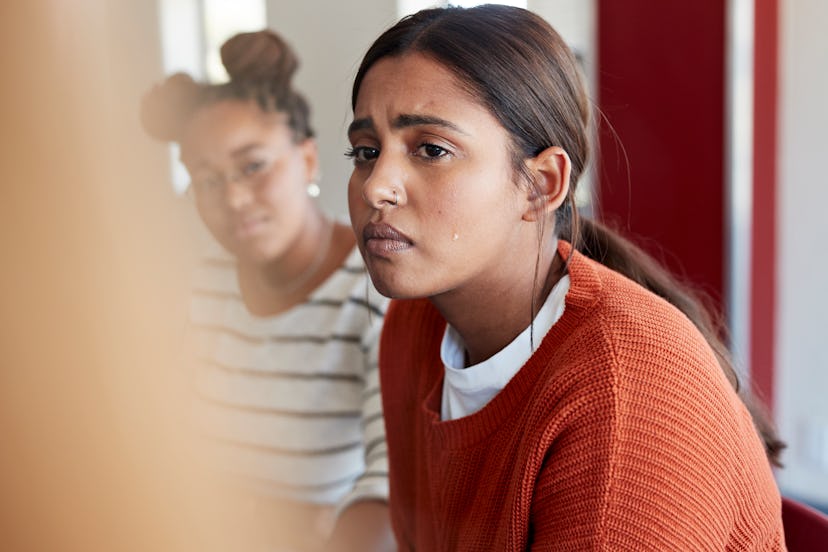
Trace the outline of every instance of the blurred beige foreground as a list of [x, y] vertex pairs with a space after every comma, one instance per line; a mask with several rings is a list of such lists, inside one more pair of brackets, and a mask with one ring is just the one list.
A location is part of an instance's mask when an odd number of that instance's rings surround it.
[[191, 213], [186, 200], [175, 198], [167, 183], [163, 152], [141, 135], [136, 113], [137, 101], [158, 58], [156, 38], [113, 34], [112, 28], [130, 28], [128, 23], [143, 2], [63, 1], [0, 2], [0, 73], [2, 80], [0, 166], [0, 252], [0, 533], [0, 551], [46, 551], [255, 550], [238, 535], [257, 536], [251, 531], [238, 531], [235, 521], [220, 510], [229, 502], [202, 477], [198, 452], [188, 444], [181, 393], [186, 391], [179, 361], [185, 311]]

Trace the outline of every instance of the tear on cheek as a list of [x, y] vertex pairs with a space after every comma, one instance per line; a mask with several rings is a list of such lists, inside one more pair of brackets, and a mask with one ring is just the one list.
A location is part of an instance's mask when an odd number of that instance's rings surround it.
[[455, 232], [452, 237], [452, 241], [457, 241], [459, 238], [459, 234]]

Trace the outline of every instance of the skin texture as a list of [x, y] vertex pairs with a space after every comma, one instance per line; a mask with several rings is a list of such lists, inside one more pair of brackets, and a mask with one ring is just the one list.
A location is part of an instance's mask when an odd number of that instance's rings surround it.
[[[539, 223], [547, 233], [553, 230], [552, 214], [567, 196], [570, 162], [563, 149], [552, 147], [525, 161], [535, 187], [517, 175], [510, 158], [510, 136], [489, 111], [471, 96], [448, 69], [421, 54], [411, 53], [381, 59], [368, 71], [360, 89], [349, 134], [355, 166], [349, 185], [349, 208], [357, 240], [377, 290], [388, 296], [398, 298], [428, 297], [465, 340], [471, 362], [480, 362], [502, 348], [530, 323], [532, 298], [542, 301], [560, 275], [550, 268], [555, 257], [553, 239], [539, 245]], [[534, 268], [540, 251], [538, 286], [533, 284]]]

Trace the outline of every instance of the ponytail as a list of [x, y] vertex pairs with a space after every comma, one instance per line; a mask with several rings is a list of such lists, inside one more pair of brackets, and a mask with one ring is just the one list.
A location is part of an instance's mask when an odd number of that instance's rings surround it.
[[781, 467], [781, 451], [787, 446], [780, 440], [765, 408], [749, 388], [741, 385], [729, 350], [724, 340], [728, 338], [726, 328], [720, 317], [712, 315], [713, 309], [707, 296], [689, 287], [664, 268], [658, 261], [618, 232], [595, 220], [579, 216], [570, 196], [569, 201], [559, 211], [558, 235], [569, 236], [573, 249], [630, 279], [669, 302], [687, 316], [704, 337], [713, 351], [723, 372], [751, 414], [757, 431], [763, 441], [769, 461], [777, 467]]

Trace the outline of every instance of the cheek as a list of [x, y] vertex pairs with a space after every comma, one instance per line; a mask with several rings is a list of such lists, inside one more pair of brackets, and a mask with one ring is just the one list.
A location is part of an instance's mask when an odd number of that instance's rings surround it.
[[259, 189], [258, 200], [266, 204], [273, 210], [279, 211], [284, 216], [289, 216], [297, 211], [302, 212], [302, 205], [310, 200], [307, 191], [307, 184], [304, 180], [301, 171], [292, 169], [273, 174]]
[[445, 255], [481, 260], [502, 255], [504, 247], [509, 247], [508, 241], [517, 228], [519, 220], [514, 199], [511, 195], [494, 193], [498, 190], [475, 189], [468, 186], [458, 193], [444, 197], [434, 203], [430, 217], [426, 222], [432, 230], [431, 236], [441, 244], [441, 249]]
[[456, 242], [463, 238], [468, 238], [479, 229], [481, 218], [488, 217], [493, 213], [490, 206], [487, 211], [479, 205], [481, 198], [473, 196], [470, 191], [471, 187], [449, 187], [439, 194], [430, 194], [422, 199], [425, 209], [424, 222], [431, 231], [432, 238], [444, 242]]
[[196, 209], [200, 218], [206, 227], [214, 234], [222, 232], [227, 223], [227, 216], [223, 209], [218, 205], [207, 202], [196, 198]]

